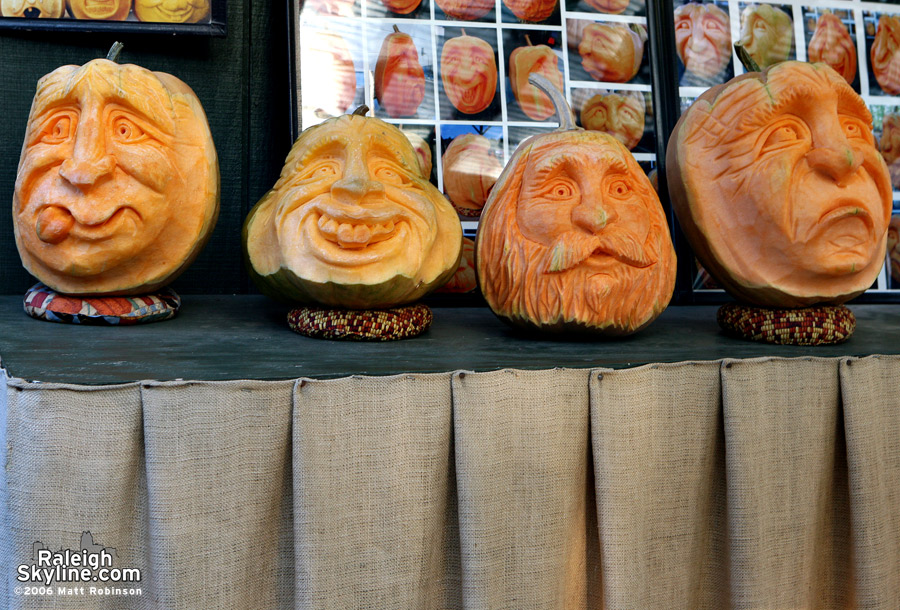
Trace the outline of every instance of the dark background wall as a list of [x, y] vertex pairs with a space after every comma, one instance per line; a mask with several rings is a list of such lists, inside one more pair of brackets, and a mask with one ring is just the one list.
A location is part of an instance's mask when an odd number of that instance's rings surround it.
[[225, 294], [254, 292], [243, 265], [240, 238], [241, 225], [251, 206], [274, 184], [291, 143], [290, 122], [287, 2], [280, 0], [227, 0], [227, 37], [219, 38], [157, 34], [124, 35], [52, 32], [0, 33], [0, 107], [4, 118], [0, 125], [0, 294], [23, 294], [34, 281], [23, 269], [14, 242], [12, 216], [13, 188], [28, 115], [38, 78], [64, 64], [82, 64], [97, 57], [104, 57], [115, 39], [126, 44], [119, 63], [134, 63], [152, 70], [171, 73], [191, 85], [206, 110], [219, 157], [221, 177], [221, 207], [218, 223], [207, 246], [190, 268], [172, 286], [182, 294]]

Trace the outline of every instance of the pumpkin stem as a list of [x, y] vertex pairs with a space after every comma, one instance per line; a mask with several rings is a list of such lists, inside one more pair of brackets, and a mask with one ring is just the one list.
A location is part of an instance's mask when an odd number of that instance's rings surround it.
[[394, 33], [400, 33], [400, 31], [397, 25], [395, 24], [394, 23], [393, 28]]
[[549, 96], [555, 107], [559, 120], [560, 125], [559, 130], [566, 131], [578, 129], [575, 122], [575, 118], [565, 98], [560, 90], [554, 86], [552, 82], [543, 75], [535, 72], [528, 75], [528, 82]]
[[369, 112], [369, 108], [365, 103], [354, 110], [352, 114], [354, 116], [365, 116]]
[[529, 47], [534, 46], [528, 34], [525, 34], [525, 39]]
[[461, 34], [462, 36], [466, 36], [466, 33], [464, 28], [461, 28]]
[[118, 62], [118, 58], [124, 46], [123, 42], [116, 41], [112, 45], [107, 55], [106, 59], [113, 62]]
[[747, 72], [760, 72], [761, 68], [754, 59], [753, 59], [740, 42], [735, 42], [733, 46], [737, 55], [743, 66]]

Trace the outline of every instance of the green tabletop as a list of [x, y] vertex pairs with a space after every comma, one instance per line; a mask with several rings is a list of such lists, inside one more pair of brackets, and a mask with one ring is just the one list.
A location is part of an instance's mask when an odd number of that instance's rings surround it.
[[434, 323], [429, 331], [414, 339], [384, 343], [343, 342], [311, 339], [292, 332], [285, 323], [286, 310], [262, 296], [184, 296], [182, 310], [176, 319], [139, 326], [121, 327], [80, 326], [33, 320], [23, 312], [21, 296], [0, 296], [0, 358], [9, 375], [35, 381], [99, 384], [146, 380], [192, 379], [196, 380], [326, 378], [357, 374], [382, 375], [410, 372], [441, 372], [459, 369], [481, 371], [503, 368], [540, 369], [559, 367], [628, 367], [646, 363], [770, 356], [799, 357], [886, 354], [900, 354], [900, 305], [854, 305], [858, 328], [850, 340], [841, 345], [813, 347], [777, 346], [736, 340], [723, 334], [716, 324], [716, 306], [671, 306], [653, 324], [634, 336], [619, 339], [581, 341], [537, 338], [521, 334], [501, 322], [485, 307], [434, 307]]

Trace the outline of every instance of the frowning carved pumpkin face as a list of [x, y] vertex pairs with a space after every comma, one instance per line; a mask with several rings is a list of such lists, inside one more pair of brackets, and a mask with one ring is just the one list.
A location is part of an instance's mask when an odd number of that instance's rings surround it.
[[645, 121], [645, 104], [642, 94], [637, 95], [619, 94], [598, 94], [588, 100], [581, 111], [581, 122], [585, 129], [605, 132], [614, 137], [621, 142], [630, 150], [636, 146], [643, 136]]
[[196, 96], [184, 83], [168, 74], [150, 72], [144, 68], [98, 59], [81, 66], [63, 66], [40, 80], [32, 107], [15, 186], [14, 209], [16, 242], [26, 268], [47, 285], [63, 293], [130, 293], [153, 290], [173, 278], [194, 258], [214, 225], [218, 209], [218, 162], [205, 116]]
[[196, 23], [207, 18], [210, 11], [210, 0], [135, 0], [134, 10], [138, 20], [146, 22], [191, 23]]
[[75, 18], [80, 19], [103, 20], [112, 20], [121, 21], [127, 18], [132, 6], [132, 0], [67, 0], [69, 11]]
[[814, 34], [810, 41], [808, 48], [808, 57], [810, 62], [824, 62], [844, 77], [848, 83], [853, 83], [857, 69], [857, 57], [855, 44], [846, 27], [836, 15], [826, 11], [819, 17]]
[[0, 15], [7, 17], [42, 18], [59, 18], [63, 16], [65, 11], [65, 5], [63, 0], [0, 0]]
[[892, 95], [900, 95], [900, 16], [892, 16], [882, 15], [879, 20], [877, 29], [871, 50], [872, 68], [877, 81], [885, 93]]
[[703, 78], [711, 79], [722, 73], [731, 59], [731, 40], [728, 14], [714, 4], [689, 3], [675, 8], [675, 28], [676, 50], [686, 70]]

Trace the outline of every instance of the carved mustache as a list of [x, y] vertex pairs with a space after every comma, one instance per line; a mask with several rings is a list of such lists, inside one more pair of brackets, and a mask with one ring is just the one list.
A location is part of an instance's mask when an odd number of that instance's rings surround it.
[[642, 243], [629, 233], [622, 232], [606, 231], [599, 235], [591, 235], [576, 231], [569, 231], [561, 234], [557, 239], [553, 247], [549, 249], [545, 255], [544, 271], [549, 272], [560, 272], [569, 270], [579, 265], [592, 255], [596, 253], [606, 254], [627, 265], [640, 268], [646, 267], [655, 262], [645, 251]]

